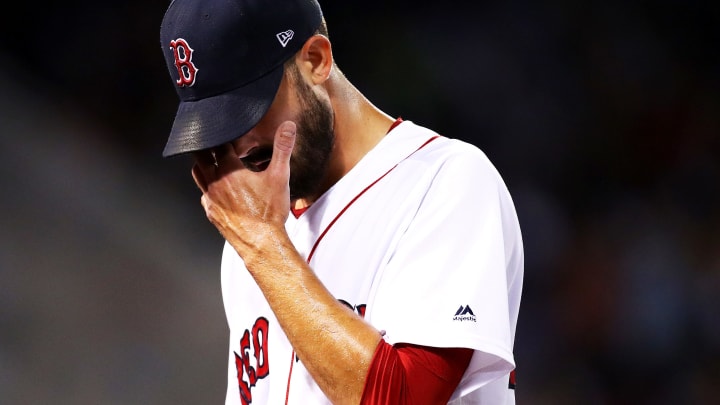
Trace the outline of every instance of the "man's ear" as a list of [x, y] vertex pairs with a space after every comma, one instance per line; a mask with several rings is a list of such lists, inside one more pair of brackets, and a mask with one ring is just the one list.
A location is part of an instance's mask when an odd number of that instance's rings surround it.
[[314, 84], [322, 84], [329, 78], [333, 65], [333, 60], [331, 43], [327, 37], [318, 34], [313, 36], [306, 41], [303, 47], [297, 55], [297, 62], [303, 75]]

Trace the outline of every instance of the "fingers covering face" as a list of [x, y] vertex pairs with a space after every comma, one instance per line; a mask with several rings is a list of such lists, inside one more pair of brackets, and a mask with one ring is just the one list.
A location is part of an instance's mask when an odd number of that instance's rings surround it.
[[291, 121], [286, 121], [278, 127], [274, 140], [274, 145], [273, 154], [271, 162], [271, 166], [277, 170], [289, 170], [290, 159], [295, 144], [296, 124]]
[[[239, 158], [232, 144], [228, 143], [213, 148], [194, 152], [195, 163], [192, 169], [192, 176], [199, 189], [204, 193], [208, 191], [208, 186], [225, 174], [245, 167]], [[271, 172], [283, 173], [288, 176], [290, 160], [295, 143], [296, 131], [296, 124], [291, 121], [286, 121], [277, 128], [274, 139], [274, 145], [272, 157], [270, 162]]]
[[212, 153], [214, 157], [214, 162], [216, 167], [221, 169], [225, 169], [232, 170], [239, 164], [237, 155], [231, 143], [227, 143], [212, 149]]
[[204, 193], [207, 191], [207, 185], [214, 180], [215, 175], [216, 165], [214, 154], [211, 150], [203, 150], [194, 153], [195, 163], [192, 169], [192, 175], [195, 182], [199, 189]]
[[227, 143], [214, 148], [199, 151], [194, 153], [195, 163], [192, 169], [192, 174], [196, 184], [203, 192], [206, 192], [208, 185], [226, 173], [237, 169], [240, 163], [231, 144]]
[[207, 191], [207, 182], [200, 166], [197, 162], [192, 168], [192, 175], [195, 182], [198, 188], [204, 193]]

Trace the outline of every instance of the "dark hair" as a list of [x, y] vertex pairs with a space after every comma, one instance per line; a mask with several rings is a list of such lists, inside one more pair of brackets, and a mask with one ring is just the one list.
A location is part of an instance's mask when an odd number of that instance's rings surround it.
[[322, 21], [320, 27], [317, 29], [316, 34], [324, 35], [324, 36], [329, 38], [329, 35], [327, 25], [325, 20], [323, 16]]

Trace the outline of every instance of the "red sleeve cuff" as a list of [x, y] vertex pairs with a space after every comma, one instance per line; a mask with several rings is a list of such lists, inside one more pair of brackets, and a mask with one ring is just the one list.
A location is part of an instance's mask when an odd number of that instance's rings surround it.
[[422, 405], [434, 405], [440, 403], [447, 403], [459, 383], [472, 356], [473, 350], [465, 348], [438, 348], [406, 344], [400, 344], [393, 346], [381, 339], [374, 356], [366, 380], [361, 405], [405, 404]]

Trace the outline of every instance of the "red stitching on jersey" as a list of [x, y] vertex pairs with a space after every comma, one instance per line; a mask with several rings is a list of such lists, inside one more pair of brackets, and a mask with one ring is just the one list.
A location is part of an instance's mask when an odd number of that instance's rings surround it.
[[[398, 163], [390, 169], [363, 190], [346, 205], [331, 222], [321, 234], [311, 250], [307, 260], [309, 263], [313, 256], [316, 249], [321, 241], [330, 229], [337, 221], [350, 207], [355, 202], [366, 192], [397, 167], [400, 164]], [[405, 158], [403, 161], [405, 160], [421, 149], [439, 136], [435, 136], [427, 141], [416, 150]]]
[[288, 378], [286, 390], [286, 394], [285, 405], [287, 405], [289, 400], [289, 395], [291, 378], [294, 364], [295, 362], [295, 353], [293, 349], [292, 354], [290, 366]]
[[[437, 135], [429, 139], [414, 151], [399, 162], [365, 188], [346, 205], [328, 225], [315, 242], [308, 256], [307, 261], [309, 264], [317, 248], [322, 240], [329, 230], [348, 209], [365, 193], [396, 168], [400, 163], [409, 158], [417, 152], [436, 139], [441, 136]], [[285, 405], [288, 405], [291, 378], [296, 355], [293, 349], [286, 391]]]

